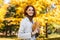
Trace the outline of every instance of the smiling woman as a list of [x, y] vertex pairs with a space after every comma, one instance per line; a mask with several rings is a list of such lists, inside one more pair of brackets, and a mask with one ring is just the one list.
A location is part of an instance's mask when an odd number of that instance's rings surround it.
[[35, 38], [36, 33], [39, 33], [39, 31], [37, 27], [33, 32], [32, 29], [34, 21], [33, 20], [33, 16], [34, 18], [36, 14], [35, 9], [32, 5], [28, 5], [25, 10], [24, 13], [26, 17], [21, 21], [20, 26], [18, 33], [18, 38], [20, 38], [24, 40], [36, 40], [36, 36]]

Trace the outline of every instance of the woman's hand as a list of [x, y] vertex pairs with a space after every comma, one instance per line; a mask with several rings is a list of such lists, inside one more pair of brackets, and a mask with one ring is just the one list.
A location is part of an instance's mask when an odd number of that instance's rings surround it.
[[39, 28], [37, 28], [30, 34], [35, 35], [37, 33], [39, 33]]
[[34, 35], [35, 35], [35, 34], [40, 32], [40, 28], [38, 27], [40, 27], [39, 22], [35, 22], [32, 27], [32, 31], [34, 31], [30, 34]]

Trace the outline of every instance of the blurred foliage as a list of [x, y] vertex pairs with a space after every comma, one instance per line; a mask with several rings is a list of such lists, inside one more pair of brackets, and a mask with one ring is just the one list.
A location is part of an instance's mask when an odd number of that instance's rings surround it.
[[[41, 26], [46, 27], [46, 23], [54, 25], [55, 24], [60, 25], [60, 0], [17, 0], [19, 1], [15, 0], [10, 0], [10, 3], [8, 4], [4, 4], [4, 1], [3, 3], [4, 0], [0, 0], [0, 29], [2, 29], [4, 25], [5, 27], [6, 25], [6, 24], [7, 23], [7, 24], [8, 25], [12, 25], [12, 24], [17, 26], [12, 26], [14, 30], [17, 29], [18, 31], [19, 26], [18, 26], [23, 17], [25, 17], [24, 14], [24, 10], [27, 5], [33, 5], [35, 7], [36, 11], [36, 17], [34, 17], [34, 21], [36, 22], [37, 20], [39, 22]], [[7, 22], [6, 23], [4, 23], [1, 22], [4, 22], [5, 20], [10, 21], [12, 21], [8, 23]], [[53, 28], [53, 26], [49, 25], [50, 28], [48, 29], [52, 30]], [[57, 27], [57, 26], [56, 25], [56, 27]]]

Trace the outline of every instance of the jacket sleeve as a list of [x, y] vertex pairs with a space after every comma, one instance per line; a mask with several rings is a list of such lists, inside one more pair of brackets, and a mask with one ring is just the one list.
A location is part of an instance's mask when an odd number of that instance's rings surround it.
[[24, 21], [21, 21], [20, 26], [18, 33], [18, 38], [23, 39], [27, 39], [31, 38], [31, 33], [30, 32], [26, 33], [23, 31], [27, 28], [25, 28], [26, 24], [25, 25]]

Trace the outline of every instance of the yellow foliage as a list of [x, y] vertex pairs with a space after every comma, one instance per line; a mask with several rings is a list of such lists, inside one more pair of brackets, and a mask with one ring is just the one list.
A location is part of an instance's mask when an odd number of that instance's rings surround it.
[[[13, 5], [17, 5], [19, 6], [15, 9], [17, 9], [16, 12], [17, 14], [21, 14], [19, 13], [22, 12], [26, 6], [27, 5], [33, 5], [35, 8], [37, 13], [36, 14], [37, 17], [34, 18], [35, 23], [36, 21], [41, 22], [39, 23], [43, 26], [45, 26], [46, 23], [50, 23], [54, 22], [58, 24], [60, 24], [60, 7], [59, 3], [60, 5], [60, 0], [56, 1], [58, 0], [17, 0], [19, 1], [15, 0], [10, 0], [10, 4]], [[3, 20], [4, 18], [4, 16], [7, 10], [6, 10], [8, 6], [9, 5], [4, 4], [0, 9], [0, 19]], [[41, 9], [45, 9], [47, 6], [49, 10], [50, 8], [50, 7], [53, 3], [56, 4], [56, 8], [52, 10], [47, 12], [48, 13], [42, 14], [39, 12], [44, 10]], [[1, 3], [4, 1], [0, 0], [0, 4]], [[13, 21], [15, 20], [16, 22], [17, 20], [12, 18], [10, 18], [14, 20]], [[9, 17], [8, 21], [10, 19]], [[18, 19], [18, 18], [17, 17], [17, 19]]]
[[0, 0], [0, 4], [4, 3], [3, 2], [3, 0]]

